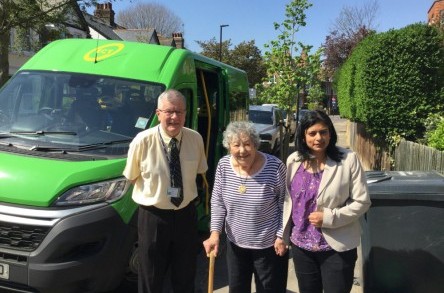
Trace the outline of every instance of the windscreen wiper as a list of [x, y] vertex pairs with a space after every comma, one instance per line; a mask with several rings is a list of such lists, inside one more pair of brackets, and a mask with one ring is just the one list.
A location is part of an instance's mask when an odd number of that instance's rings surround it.
[[59, 151], [63, 153], [74, 152], [80, 152], [99, 149], [106, 148], [111, 145], [117, 144], [128, 143], [132, 141], [132, 139], [125, 139], [123, 140], [118, 140], [106, 142], [104, 142], [92, 144], [83, 145], [75, 147], [60, 147], [40, 146], [36, 145], [31, 147], [30, 150], [36, 151], [57, 152]]
[[0, 133], [0, 139], [3, 138], [8, 138], [13, 137], [15, 136], [9, 133]]
[[39, 130], [37, 131], [13, 131], [9, 132], [12, 134], [29, 135], [52, 135], [56, 134], [67, 135], [77, 135], [77, 133], [76, 132], [68, 131], [47, 131]]
[[58, 147], [54, 147], [40, 146], [36, 145], [29, 148], [29, 150], [34, 151], [51, 152], [58, 152], [67, 153], [68, 151], [72, 151], [71, 148]]
[[104, 148], [111, 145], [119, 144], [128, 143], [132, 141], [132, 139], [123, 139], [121, 140], [117, 140], [105, 142], [102, 142], [93, 144], [83, 145], [78, 147], [79, 151], [87, 150], [92, 149], [100, 148]]

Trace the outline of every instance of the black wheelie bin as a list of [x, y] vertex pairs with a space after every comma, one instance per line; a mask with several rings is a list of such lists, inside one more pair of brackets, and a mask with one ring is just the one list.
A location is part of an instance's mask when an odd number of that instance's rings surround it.
[[412, 171], [391, 171], [387, 172], [371, 171], [366, 173], [372, 205], [368, 212], [362, 218], [363, 233], [361, 246], [362, 250], [364, 293], [444, 293], [444, 176], [436, 172]]

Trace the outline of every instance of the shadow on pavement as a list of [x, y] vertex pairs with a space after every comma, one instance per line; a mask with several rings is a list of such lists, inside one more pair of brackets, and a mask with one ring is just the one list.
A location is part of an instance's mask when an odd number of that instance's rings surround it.
[[[214, 269], [213, 290], [215, 291], [218, 289], [228, 286], [228, 276], [226, 260], [226, 239], [225, 235], [221, 235], [221, 239], [219, 255], [216, 257]], [[198, 260], [197, 268], [195, 292], [198, 293], [208, 292], [209, 265], [209, 259], [206, 254], [203, 248], [202, 242], [210, 235], [209, 234], [202, 235], [201, 247], [202, 247], [198, 255]]]
[[[208, 292], [208, 283], [209, 261], [203, 248], [202, 242], [209, 237], [209, 233], [201, 233], [199, 236], [199, 241], [197, 245], [198, 252], [197, 257], [197, 266], [195, 284], [195, 293], [201, 293]], [[215, 290], [229, 286], [228, 285], [228, 278], [225, 253], [225, 238], [224, 235], [221, 239], [221, 250], [215, 262], [213, 290]], [[108, 293], [137, 293], [137, 279], [132, 279], [126, 280], [115, 290]], [[172, 292], [169, 274], [169, 270], [165, 277], [165, 284], [163, 293], [170, 293]]]

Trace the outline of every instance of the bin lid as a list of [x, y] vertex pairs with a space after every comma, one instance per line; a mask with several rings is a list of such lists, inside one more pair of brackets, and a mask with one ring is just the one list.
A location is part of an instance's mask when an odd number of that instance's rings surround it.
[[367, 171], [366, 176], [371, 199], [398, 199], [436, 201], [444, 201], [444, 175], [434, 171]]

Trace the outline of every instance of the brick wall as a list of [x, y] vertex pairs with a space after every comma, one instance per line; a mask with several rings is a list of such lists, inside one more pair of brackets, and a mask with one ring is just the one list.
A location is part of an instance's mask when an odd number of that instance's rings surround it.
[[431, 25], [442, 23], [444, 20], [444, 0], [436, 0], [438, 1], [434, 1], [428, 12], [428, 24], [432, 24]]

